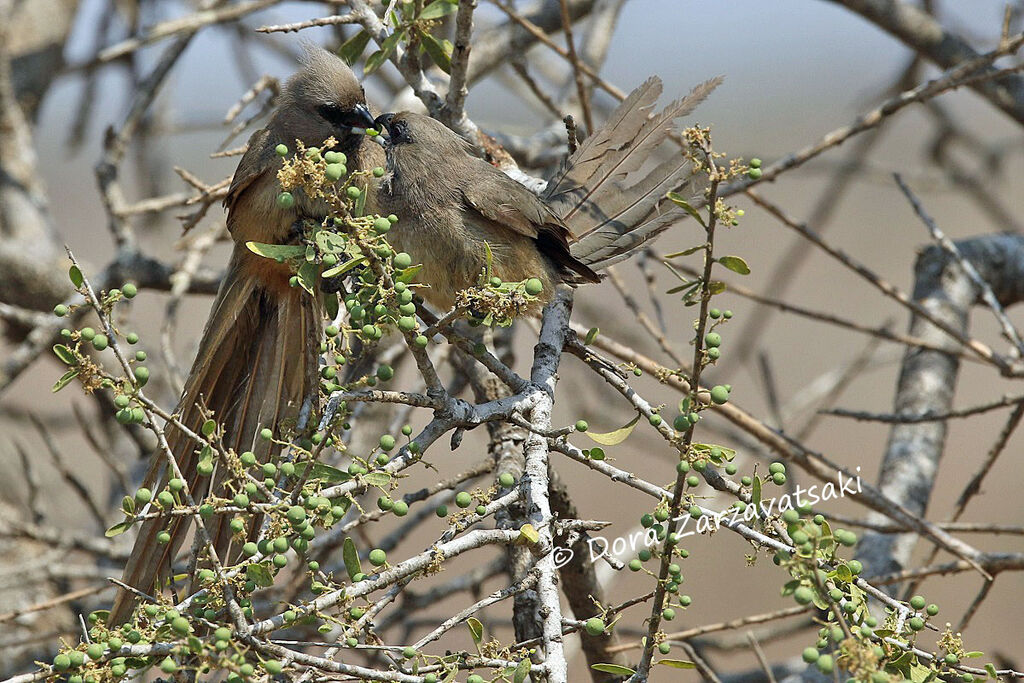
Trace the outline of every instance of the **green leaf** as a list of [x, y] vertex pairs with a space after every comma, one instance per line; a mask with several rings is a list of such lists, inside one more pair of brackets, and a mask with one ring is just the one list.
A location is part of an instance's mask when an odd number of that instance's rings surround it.
[[439, 40], [428, 32], [420, 31], [419, 34], [422, 46], [434, 63], [445, 73], [449, 73], [451, 68], [451, 58], [453, 47], [449, 41], [445, 40]]
[[260, 563], [253, 563], [246, 566], [246, 577], [258, 586], [265, 587], [273, 586], [273, 577], [268, 567]]
[[332, 320], [336, 319], [339, 311], [339, 301], [336, 293], [324, 293], [324, 307], [328, 319]]
[[[308, 479], [317, 479], [329, 483], [340, 483], [348, 481], [352, 478], [348, 473], [328, 465], [318, 462], [314, 462]], [[296, 464], [296, 475], [300, 477], [304, 476], [305, 470], [309, 463], [304, 462]]]
[[972, 651], [966, 653], [961, 657], [966, 658], [979, 658], [985, 655], [982, 651]]
[[525, 658], [519, 662], [515, 670], [513, 678], [513, 683], [524, 683], [526, 680], [531, 668], [531, 662], [529, 658]]
[[471, 633], [474, 643], [478, 644], [482, 642], [483, 636], [483, 625], [479, 620], [473, 617], [470, 617], [465, 621]]
[[700, 214], [689, 204], [687, 200], [677, 193], [673, 192], [669, 192], [666, 196], [671, 201], [682, 208], [703, 226], [706, 227], [704, 220]]
[[637, 415], [634, 419], [619, 429], [606, 433], [585, 432], [584, 434], [592, 440], [600, 444], [609, 446], [619, 444], [629, 437], [639, 420], [640, 415]]
[[850, 568], [845, 564], [841, 564], [836, 567], [836, 577], [845, 583], [850, 583], [853, 579], [853, 574]]
[[199, 457], [199, 463], [205, 463], [213, 461], [213, 448], [208, 444], [201, 449]]
[[591, 327], [588, 331], [584, 340], [584, 344], [589, 345], [593, 344], [600, 332], [600, 327]]
[[260, 256], [276, 260], [280, 259], [285, 260], [304, 256], [306, 250], [305, 246], [299, 245], [286, 245], [268, 244], [250, 241], [245, 246], [252, 252]]
[[598, 663], [591, 666], [592, 669], [603, 672], [625, 676], [630, 676], [634, 674], [634, 670], [624, 666], [608, 663]]
[[457, 10], [457, 3], [450, 0], [435, 0], [423, 8], [423, 11], [419, 14], [418, 19], [427, 20], [438, 19], [453, 13]]
[[105, 537], [110, 538], [115, 537], [125, 532], [133, 525], [134, 521], [131, 519], [125, 519], [125, 520], [108, 528], [105, 532]]
[[67, 365], [72, 366], [77, 364], [77, 359], [71, 350], [66, 346], [62, 344], [57, 344], [52, 347], [54, 352], [62, 362], [63, 362]]
[[353, 580], [356, 575], [363, 573], [361, 567], [358, 551], [353, 540], [349, 537], [346, 537], [343, 542], [342, 553], [344, 563], [349, 577]]
[[705, 244], [698, 245], [685, 250], [668, 254], [663, 257], [667, 259], [674, 258], [691, 255], [697, 252], [705, 249], [707, 245]]
[[344, 235], [325, 229], [316, 232], [314, 239], [317, 245], [323, 252], [334, 253], [342, 253], [350, 245]]
[[392, 476], [386, 472], [370, 472], [362, 476], [364, 481], [371, 486], [384, 487], [388, 486], [391, 482]]
[[727, 287], [724, 282], [716, 281], [711, 281], [708, 286], [708, 290], [711, 295], [715, 295], [720, 294], [726, 291]]
[[991, 678], [995, 679], [999, 678], [997, 670], [992, 663], [987, 663], [984, 667], [987, 672]]
[[701, 280], [698, 279], [672, 288], [666, 291], [667, 294], [672, 294], [684, 291], [694, 290], [696, 288], [700, 285]]
[[666, 659], [661, 659], [654, 663], [667, 666], [677, 669], [695, 669], [697, 665], [693, 662], [685, 660]]
[[77, 369], [72, 369], [67, 372], [59, 379], [57, 381], [52, 388], [52, 393], [56, 393], [65, 387], [78, 376], [80, 371]]
[[382, 66], [385, 62], [395, 50], [400, 40], [404, 39], [407, 33], [406, 29], [395, 31], [384, 40], [379, 50], [370, 55], [367, 59], [364, 66], [364, 77], [371, 74]]
[[339, 276], [360, 265], [364, 264], [367, 260], [365, 256], [360, 256], [338, 265], [325, 271], [321, 275], [322, 278], [329, 278]]
[[417, 264], [396, 273], [395, 281], [400, 281], [407, 284], [413, 281], [418, 273], [423, 268], [422, 264]]
[[362, 30], [343, 43], [338, 50], [338, 56], [350, 66], [354, 64], [360, 58], [366, 47], [371, 37], [367, 30]]
[[755, 476], [752, 483], [751, 501], [755, 506], [760, 504], [762, 492], [762, 485], [760, 477]]
[[130, 496], [124, 496], [122, 500], [121, 507], [122, 511], [124, 511], [126, 515], [134, 515], [136, 508], [134, 498]]
[[299, 285], [310, 294], [314, 294], [316, 288], [319, 275], [319, 267], [316, 263], [304, 262], [298, 269], [296, 274]]
[[747, 275], [751, 272], [749, 267], [743, 258], [736, 256], [724, 256], [717, 259], [717, 261], [728, 269], [741, 275]]
[[69, 277], [73, 285], [77, 288], [82, 287], [84, 280], [83, 274], [80, 270], [76, 265], [72, 265], [69, 269]]

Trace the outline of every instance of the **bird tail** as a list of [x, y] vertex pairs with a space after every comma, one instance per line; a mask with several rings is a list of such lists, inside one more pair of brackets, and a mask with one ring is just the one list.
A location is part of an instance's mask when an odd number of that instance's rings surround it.
[[724, 79], [717, 77], [700, 84], [686, 96], [671, 103], [658, 113], [652, 111], [662, 91], [660, 78], [651, 77], [628, 96], [612, 113], [606, 122], [583, 141], [548, 184], [543, 198], [570, 229], [577, 240], [571, 247], [572, 255], [596, 271], [626, 258], [687, 214], [664, 198], [668, 191], [693, 192], [703, 188], [704, 182], [698, 183], [687, 157], [678, 154], [647, 171], [646, 163], [674, 128], [674, 121], [692, 112]]
[[[223, 446], [238, 453], [252, 450], [262, 463], [274, 458], [281, 447], [257, 437], [262, 427], [277, 430], [282, 421], [295, 419], [308, 396], [316, 397], [317, 348], [321, 337], [320, 301], [301, 289], [288, 287], [288, 268], [259, 257], [238, 244], [215, 301], [181, 399], [175, 413], [184, 427], [199, 435], [208, 410], [224, 429]], [[159, 515], [143, 522], [121, 581], [141, 592], [151, 594], [170, 575], [174, 558], [192, 527], [192, 516]], [[167, 443], [195, 501], [211, 490], [222, 496], [228, 474], [223, 464], [217, 462], [212, 476], [201, 476], [197, 470], [202, 446], [178, 427], [168, 423], [165, 431]], [[230, 515], [216, 515], [205, 522], [219, 558], [226, 561], [239, 550], [231, 548]], [[157, 451], [143, 483], [156, 496], [172, 477], [165, 453]], [[122, 588], [116, 597], [108, 623], [117, 624], [129, 619], [137, 601], [136, 595]], [[170, 533], [170, 542], [159, 543], [162, 530]], [[149, 511], [160, 511], [154, 500]]]

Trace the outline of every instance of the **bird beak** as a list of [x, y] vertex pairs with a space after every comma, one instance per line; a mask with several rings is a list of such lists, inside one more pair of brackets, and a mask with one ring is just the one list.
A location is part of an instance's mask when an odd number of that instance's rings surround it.
[[366, 128], [371, 128], [375, 127], [376, 123], [366, 104], [358, 104], [353, 109], [354, 114], [359, 118], [362, 123], [364, 123]]
[[386, 142], [390, 142], [391, 132], [391, 125], [394, 114], [392, 113], [383, 113], [375, 119], [373, 125], [382, 132], [382, 136], [386, 138]]

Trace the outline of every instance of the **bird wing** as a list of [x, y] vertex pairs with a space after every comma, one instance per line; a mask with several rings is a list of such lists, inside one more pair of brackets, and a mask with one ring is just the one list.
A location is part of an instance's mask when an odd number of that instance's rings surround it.
[[230, 214], [240, 196], [257, 180], [270, 171], [271, 166], [269, 160], [277, 154], [268, 143], [270, 133], [269, 128], [264, 128], [257, 131], [249, 138], [247, 150], [240, 161], [223, 202]]
[[599, 278], [591, 269], [573, 257], [569, 246], [572, 235], [567, 226], [535, 194], [488, 163], [480, 160], [472, 178], [461, 187], [463, 210], [476, 213], [480, 218], [534, 240], [542, 254], [558, 265], [581, 276], [584, 280], [596, 282]]

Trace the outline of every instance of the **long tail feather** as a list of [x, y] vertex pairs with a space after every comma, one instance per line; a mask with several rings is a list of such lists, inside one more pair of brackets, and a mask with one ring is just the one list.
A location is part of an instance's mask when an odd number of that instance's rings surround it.
[[[197, 355], [175, 414], [185, 426], [198, 434], [204, 419], [202, 406], [213, 412], [215, 420], [225, 426], [224, 446], [238, 452], [253, 450], [263, 463], [277, 455], [278, 447], [253, 437], [264, 427], [276, 428], [283, 420], [295, 418], [303, 402], [316, 386], [316, 347], [321, 332], [317, 301], [302, 290], [279, 286], [267, 287], [258, 270], [251, 267], [254, 256], [239, 245], [233, 255], [229, 269], [212, 310]], [[161, 516], [143, 522], [121, 581], [145, 593], [152, 593], [170, 573], [174, 558], [191, 529], [191, 517]], [[197, 471], [199, 445], [173, 424], [166, 428], [167, 443], [194, 497], [198, 499], [212, 489], [218, 492], [224, 484], [223, 468], [217, 468], [214, 478], [200, 476]], [[217, 515], [206, 523], [220, 560], [228, 561], [231, 536], [228, 515]], [[157, 452], [142, 485], [158, 493], [169, 480], [165, 454]], [[116, 596], [109, 623], [118, 624], [129, 618], [137, 601], [133, 593], [123, 590]], [[165, 530], [170, 533], [170, 543], [159, 544], [158, 535]]]
[[697, 86], [686, 96], [671, 103], [658, 113], [651, 113], [662, 88], [660, 80], [653, 76], [629, 95], [613, 112], [606, 123], [585, 140], [550, 182], [544, 199], [577, 237], [572, 247], [573, 256], [595, 269], [603, 268], [628, 256], [686, 214], [664, 200], [666, 192], [681, 189], [692, 182], [689, 162], [678, 156], [644, 172], [648, 161], [674, 128], [674, 121], [692, 112], [723, 80], [719, 76]]

